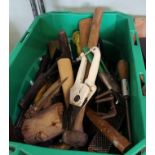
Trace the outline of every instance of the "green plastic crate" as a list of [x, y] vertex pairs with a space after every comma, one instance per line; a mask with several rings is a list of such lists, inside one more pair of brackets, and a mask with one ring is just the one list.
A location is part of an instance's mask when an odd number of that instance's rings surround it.
[[[9, 88], [10, 94], [10, 105], [9, 114], [14, 124], [20, 113], [20, 109], [18, 105], [21, 99], [24, 95], [27, 90], [30, 86], [30, 81], [33, 80], [39, 68], [39, 57], [43, 55], [47, 50], [47, 45], [49, 41], [58, 37], [59, 31], [64, 30], [67, 34], [68, 37], [71, 37], [73, 32], [78, 29], [78, 24], [81, 19], [85, 18], [92, 17], [92, 13], [84, 13], [62, 12], [51, 12], [40, 16], [35, 19], [16, 46], [12, 51], [10, 55], [10, 78], [9, 80], [10, 84]], [[140, 78], [139, 79], [140, 74], [143, 74], [145, 80], [146, 73], [142, 56], [141, 50], [137, 33], [135, 30], [133, 17], [117, 12], [105, 12], [103, 18], [101, 25], [100, 32], [101, 37], [105, 42], [105, 53], [107, 60], [113, 59], [115, 61], [119, 60], [119, 58], [124, 58], [128, 60], [130, 65], [130, 96], [131, 94], [130, 103], [130, 110], [132, 133], [133, 146], [125, 155], [134, 155], [138, 153], [141, 149], [145, 148], [146, 122], [146, 97], [142, 94]], [[67, 155], [75, 154], [86, 155], [93, 154], [93, 155], [101, 153], [93, 153], [78, 151], [64, 150], [60, 150], [49, 148], [45, 148], [32, 145], [25, 144], [14, 142], [10, 142], [10, 155], [40, 155], [44, 154], [49, 155], [53, 154], [54, 155], [60, 154]], [[136, 41], [133, 40], [133, 35], [136, 39]], [[104, 152], [100, 154], [105, 155]]]

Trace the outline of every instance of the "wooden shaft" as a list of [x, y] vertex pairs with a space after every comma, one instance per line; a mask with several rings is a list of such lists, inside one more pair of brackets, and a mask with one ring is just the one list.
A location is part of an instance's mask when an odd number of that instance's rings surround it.
[[38, 104], [37, 103], [42, 97], [46, 90], [48, 89], [49, 85], [50, 84], [45, 84], [38, 92], [34, 100], [34, 104]]
[[76, 117], [75, 120], [73, 128], [73, 130], [75, 130], [83, 132], [83, 120], [85, 112], [86, 107], [82, 107]]
[[92, 20], [90, 33], [89, 36], [88, 44], [88, 48], [92, 48], [93, 46], [97, 46], [98, 41], [99, 37], [100, 25], [102, 19], [103, 9], [102, 7], [99, 7], [95, 9], [95, 12]]
[[79, 24], [80, 34], [80, 41], [81, 49], [83, 49], [83, 48], [88, 46], [88, 42], [90, 31], [91, 24], [92, 20], [91, 18], [88, 18], [81, 20]]
[[57, 48], [58, 50], [59, 48], [59, 44], [58, 40], [53, 40], [55, 41], [50, 41], [48, 44], [49, 51], [51, 59], [53, 58]]
[[62, 52], [61, 56], [64, 58], [70, 58], [71, 60], [71, 53], [69, 45], [67, 36], [65, 32], [63, 31], [62, 30], [59, 34], [59, 44], [61, 52]]
[[[87, 18], [82, 20], [81, 20], [79, 25], [80, 33], [80, 43], [81, 49], [86, 48], [84, 47], [88, 47], [88, 43], [90, 31], [92, 19], [91, 18]], [[84, 78], [85, 80], [88, 76], [90, 67], [90, 63], [87, 63], [86, 71], [85, 74], [85, 78]]]
[[119, 61], [117, 66], [119, 75], [121, 80], [124, 79], [128, 79], [128, 73], [129, 75], [128, 71], [129, 73], [128, 68], [128, 62], [127, 61], [122, 59], [122, 60]]
[[66, 106], [68, 109], [69, 104], [69, 100], [70, 88], [73, 86], [74, 82], [73, 68], [72, 67], [71, 60], [68, 58], [62, 58], [57, 61], [58, 67], [60, 78], [62, 80], [66, 78], [68, 79], [62, 84], [63, 93]]
[[107, 137], [120, 152], [123, 152], [132, 144], [122, 135], [114, 128], [106, 121], [105, 120], [100, 118], [100, 117], [96, 115], [96, 113], [89, 108], [86, 109], [86, 114], [87, 116], [98, 129]]

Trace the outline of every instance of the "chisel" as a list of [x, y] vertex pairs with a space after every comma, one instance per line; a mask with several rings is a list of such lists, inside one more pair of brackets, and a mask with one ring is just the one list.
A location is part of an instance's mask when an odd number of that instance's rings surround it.
[[127, 121], [126, 119], [127, 123], [128, 135], [129, 140], [131, 141], [131, 133], [130, 122], [129, 109], [128, 105], [129, 95], [129, 91], [128, 78], [129, 74], [128, 76], [129, 72], [128, 74], [129, 70], [128, 63], [126, 60], [120, 60], [118, 63], [118, 70], [119, 76], [121, 80], [122, 92], [123, 98], [124, 96], [126, 111], [126, 117]]

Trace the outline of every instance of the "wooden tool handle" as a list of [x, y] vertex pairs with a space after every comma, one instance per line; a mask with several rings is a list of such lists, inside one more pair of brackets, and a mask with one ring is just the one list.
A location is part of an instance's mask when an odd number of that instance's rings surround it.
[[34, 100], [34, 104], [38, 104], [37, 103], [42, 97], [46, 90], [48, 89], [49, 85], [50, 84], [46, 84], [42, 86], [42, 87], [38, 92]]
[[68, 42], [67, 36], [65, 32], [63, 31], [62, 30], [59, 34], [59, 43], [60, 49], [62, 53], [61, 56], [65, 58], [71, 58], [71, 53], [70, 48]]
[[85, 107], [82, 107], [76, 117], [75, 120], [73, 128], [75, 130], [83, 132], [83, 122], [85, 111]]
[[57, 40], [55, 40], [50, 42], [49, 41], [48, 46], [51, 59], [53, 58], [57, 48], [58, 50], [59, 48], [59, 41]]
[[80, 41], [81, 49], [88, 46], [88, 42], [90, 31], [91, 24], [92, 20], [91, 18], [88, 18], [81, 20], [79, 24], [80, 34]]
[[68, 107], [69, 101], [69, 97], [70, 89], [72, 86], [74, 82], [73, 68], [72, 67], [71, 60], [68, 58], [62, 58], [57, 61], [58, 67], [60, 78], [62, 80], [66, 78], [68, 79], [62, 84], [62, 86], [64, 97], [65, 102], [67, 109]]
[[97, 128], [107, 137], [120, 152], [123, 152], [132, 144], [122, 135], [114, 128], [106, 121], [102, 119], [98, 116], [97, 117], [96, 113], [89, 108], [87, 108], [86, 111], [86, 113], [88, 117]]
[[128, 79], [128, 62], [127, 61], [122, 59], [122, 61], [121, 59], [118, 63], [118, 67], [117, 65], [119, 75], [121, 80], [124, 79]]
[[103, 9], [102, 7], [99, 7], [95, 9], [94, 15], [92, 20], [90, 34], [89, 33], [88, 47], [91, 48], [94, 46], [97, 46], [98, 41], [99, 37], [100, 25], [102, 19]]

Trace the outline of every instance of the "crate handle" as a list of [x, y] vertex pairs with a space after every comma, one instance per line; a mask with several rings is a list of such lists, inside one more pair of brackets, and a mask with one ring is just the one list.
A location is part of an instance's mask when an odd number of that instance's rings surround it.
[[13, 155], [16, 151], [16, 147], [12, 146], [9, 146], [9, 154]]
[[135, 46], [140, 46], [139, 39], [137, 32], [135, 30], [131, 30], [130, 32], [131, 34], [132, 44]]
[[[130, 36], [131, 42], [133, 46], [133, 50], [136, 52], [134, 53], [139, 52], [141, 56], [142, 54], [140, 46], [139, 38], [137, 32], [134, 30], [130, 30]], [[144, 79], [145, 74], [143, 73], [146, 71], [143, 71], [139, 70], [137, 76], [139, 85], [139, 89], [141, 89], [141, 95], [145, 97], [146, 95], [145, 91], [146, 87], [145, 89], [146, 83], [146, 81]]]
[[30, 155], [23, 150], [23, 149], [16, 147], [12, 145], [9, 145], [9, 154], [12, 155]]
[[29, 31], [26, 31], [22, 37], [20, 41], [20, 43], [22, 43], [26, 40], [27, 40], [28, 37], [30, 33]]
[[146, 139], [144, 139], [142, 140], [131, 149], [126, 153], [124, 154], [127, 155], [137, 155], [140, 151], [141, 155], [144, 155], [146, 151]]
[[139, 77], [141, 87], [141, 91], [143, 96], [146, 96], [146, 83], [144, 79], [144, 75], [145, 74], [141, 73], [140, 72]]

